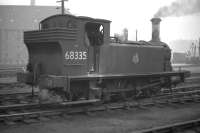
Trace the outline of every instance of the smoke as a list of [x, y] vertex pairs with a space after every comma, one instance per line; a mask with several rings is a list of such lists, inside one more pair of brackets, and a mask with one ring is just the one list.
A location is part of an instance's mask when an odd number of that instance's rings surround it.
[[172, 5], [161, 7], [154, 16], [155, 17], [162, 17], [177, 16], [177, 17], [180, 16], [190, 15], [198, 13], [200, 13], [200, 0], [176, 0], [176, 1], [171, 4]]

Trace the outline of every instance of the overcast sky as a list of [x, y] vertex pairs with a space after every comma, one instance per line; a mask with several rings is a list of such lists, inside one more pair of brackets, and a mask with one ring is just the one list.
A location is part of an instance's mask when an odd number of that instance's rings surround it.
[[[129, 39], [134, 41], [135, 37], [135, 30], [138, 29], [138, 36], [139, 40], [147, 40], [147, 41], [151, 39], [151, 25], [150, 20], [158, 10], [160, 8], [164, 6], [170, 5], [174, 0], [70, 0], [65, 3], [65, 7], [70, 9], [71, 13], [76, 15], [107, 19], [112, 21], [111, 26], [111, 35], [121, 32], [122, 29], [126, 27], [129, 31]], [[192, 40], [200, 38], [200, 14], [196, 14], [179, 17], [170, 17], [162, 18], [161, 27], [161, 40], [168, 43], [173, 40], [180, 39], [192, 39]], [[0, 0], [0, 4], [25, 5], [29, 5], [31, 0]], [[56, 3], [56, 0], [36, 0], [36, 5], [46, 5], [59, 6], [59, 3]]]

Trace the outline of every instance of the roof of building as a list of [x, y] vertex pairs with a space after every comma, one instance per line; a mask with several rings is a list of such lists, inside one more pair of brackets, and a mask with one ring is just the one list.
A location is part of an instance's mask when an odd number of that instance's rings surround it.
[[60, 14], [60, 10], [55, 8], [57, 7], [55, 6], [25, 6], [7, 5], [0, 5], [0, 29], [37, 29], [39, 26], [39, 22], [45, 18], [50, 16], [53, 15]]

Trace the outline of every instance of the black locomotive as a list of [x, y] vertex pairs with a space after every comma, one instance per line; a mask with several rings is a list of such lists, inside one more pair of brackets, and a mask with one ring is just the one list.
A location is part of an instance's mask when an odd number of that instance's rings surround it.
[[182, 82], [190, 73], [186, 71], [173, 71], [170, 61], [171, 55], [171, 51], [167, 44], [160, 41], [159, 34], [159, 24], [162, 19], [156, 18], [152, 18], [152, 40], [148, 42], [144, 41], [120, 41], [116, 38], [110, 38], [110, 20], [88, 18], [90, 17], [75, 16], [66, 14], [64, 15], [55, 15], [47, 18], [40, 22], [39, 26], [39, 30], [33, 31], [28, 31], [24, 33], [24, 40], [29, 52], [29, 63], [27, 67], [27, 72], [18, 74], [18, 80], [33, 85], [39, 86], [40, 93], [39, 93], [41, 101], [82, 101], [98, 100], [105, 102], [115, 100], [120, 100], [133, 99], [139, 97], [151, 96], [159, 93], [162, 88], [170, 88], [177, 83]]

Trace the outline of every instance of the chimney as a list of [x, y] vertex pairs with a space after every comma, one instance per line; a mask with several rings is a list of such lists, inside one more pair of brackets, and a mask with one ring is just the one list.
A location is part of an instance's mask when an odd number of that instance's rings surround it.
[[152, 25], [152, 40], [150, 41], [160, 41], [160, 25], [161, 19], [159, 18], [153, 18], [151, 19]]
[[123, 32], [124, 41], [128, 41], [128, 30], [129, 29], [125, 28], [124, 27]]
[[35, 6], [35, 0], [31, 0], [31, 1], [30, 5], [33, 6]]

